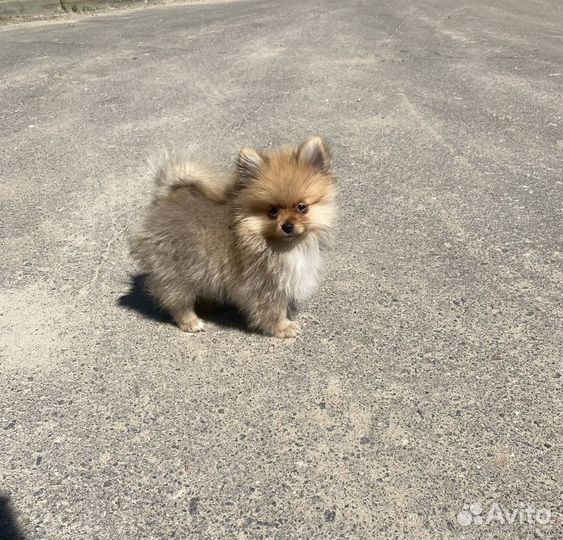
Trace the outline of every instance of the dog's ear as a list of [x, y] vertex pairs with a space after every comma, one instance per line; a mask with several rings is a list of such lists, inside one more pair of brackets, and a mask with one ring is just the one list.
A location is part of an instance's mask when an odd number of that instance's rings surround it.
[[322, 137], [316, 135], [308, 138], [299, 146], [297, 156], [298, 154], [298, 161], [300, 165], [311, 167], [323, 173], [328, 173], [331, 167], [332, 161], [329, 151]]
[[243, 147], [240, 151], [236, 164], [240, 179], [244, 184], [257, 178], [264, 164], [264, 158], [254, 149], [247, 147]]

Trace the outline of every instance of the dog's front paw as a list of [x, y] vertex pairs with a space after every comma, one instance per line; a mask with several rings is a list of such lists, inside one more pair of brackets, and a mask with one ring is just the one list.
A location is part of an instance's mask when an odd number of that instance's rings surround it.
[[287, 320], [280, 324], [276, 330], [274, 335], [279, 338], [292, 338], [297, 336], [299, 332], [300, 328], [297, 322]]

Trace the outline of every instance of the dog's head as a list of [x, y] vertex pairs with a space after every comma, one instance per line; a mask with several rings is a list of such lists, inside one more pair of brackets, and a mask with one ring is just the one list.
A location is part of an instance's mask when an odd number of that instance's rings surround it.
[[291, 243], [310, 235], [319, 235], [327, 232], [331, 225], [335, 212], [336, 183], [331, 171], [331, 156], [322, 137], [314, 136], [309, 138], [298, 147], [265, 152], [260, 152], [246, 147], [241, 150], [237, 162], [239, 181], [235, 202], [237, 223], [244, 234], [259, 235], [268, 240], [277, 240]]

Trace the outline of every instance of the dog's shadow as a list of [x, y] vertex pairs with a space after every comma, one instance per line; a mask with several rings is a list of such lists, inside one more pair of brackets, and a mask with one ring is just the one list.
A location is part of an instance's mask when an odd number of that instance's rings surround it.
[[[131, 310], [136, 312], [145, 318], [164, 324], [174, 324], [170, 316], [165, 312], [156, 304], [146, 290], [146, 274], [139, 274], [130, 276], [130, 287], [128, 291], [118, 299], [118, 305], [125, 309]], [[244, 331], [249, 332], [245, 319], [234, 307], [226, 305], [221, 305], [212, 311], [200, 309], [196, 306], [196, 310], [201, 319], [228, 328], [232, 328]]]

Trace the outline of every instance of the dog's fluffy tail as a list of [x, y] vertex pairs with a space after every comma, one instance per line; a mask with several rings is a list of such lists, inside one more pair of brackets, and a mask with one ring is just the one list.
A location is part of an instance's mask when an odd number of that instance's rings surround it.
[[166, 152], [157, 160], [150, 160], [156, 187], [155, 200], [166, 197], [175, 190], [185, 187], [193, 189], [208, 199], [217, 203], [223, 203], [227, 201], [232, 190], [235, 180], [234, 176], [226, 171], [216, 168], [182, 153], [171, 153]]

